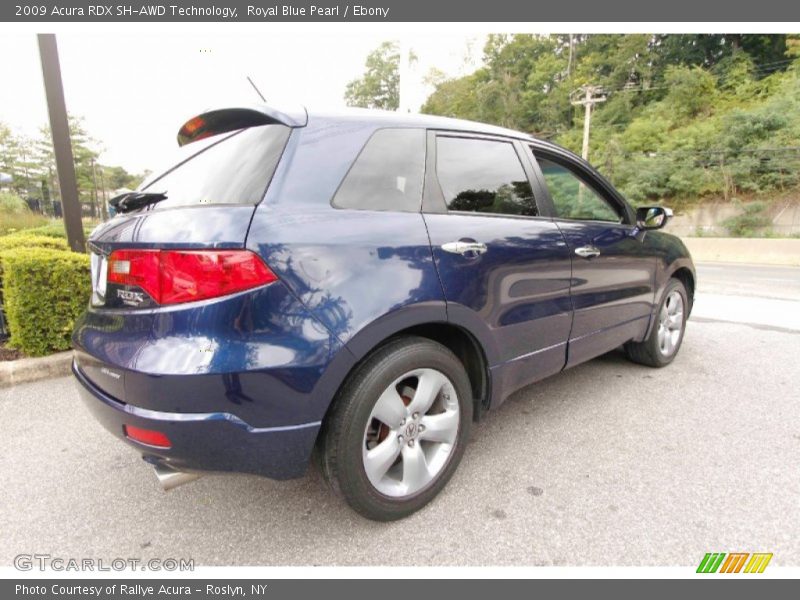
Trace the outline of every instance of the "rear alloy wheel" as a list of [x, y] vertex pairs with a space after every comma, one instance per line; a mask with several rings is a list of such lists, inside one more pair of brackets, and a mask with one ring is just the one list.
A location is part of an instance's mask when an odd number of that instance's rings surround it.
[[685, 287], [678, 279], [671, 279], [664, 292], [658, 311], [656, 321], [648, 338], [642, 342], [629, 342], [625, 347], [628, 356], [632, 361], [652, 367], [662, 367], [672, 362], [677, 354], [683, 339], [689, 305]]
[[399, 377], [388, 386], [380, 396], [368, 420], [362, 448], [362, 458], [364, 469], [371, 484], [383, 495], [406, 499], [434, 482], [448, 460], [457, 437], [460, 420], [460, 411], [456, 392], [452, 383], [443, 373], [429, 368], [412, 370]]
[[364, 363], [345, 385], [324, 425], [320, 445], [323, 472], [331, 485], [357, 511], [368, 518], [385, 521], [405, 517], [425, 505], [444, 487], [460, 461], [472, 419], [472, 399], [470, 383], [461, 363], [446, 347], [425, 338], [407, 337], [390, 342]]

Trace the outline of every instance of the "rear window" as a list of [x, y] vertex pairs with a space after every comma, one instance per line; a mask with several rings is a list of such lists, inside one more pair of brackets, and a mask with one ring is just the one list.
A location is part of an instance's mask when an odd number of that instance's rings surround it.
[[538, 216], [538, 210], [529, 181], [513, 145], [509, 142], [484, 139], [440, 136], [437, 139], [437, 176], [449, 210], [454, 211], [509, 215]]
[[425, 131], [421, 129], [380, 129], [373, 134], [359, 155], [333, 199], [333, 205], [338, 208], [342, 208], [385, 211], [402, 211], [419, 212], [421, 205], [425, 152]]
[[181, 147], [169, 162], [167, 167], [144, 181], [138, 191], [161, 192], [167, 194], [167, 199], [152, 206], [154, 210], [190, 205], [213, 204], [256, 204], [262, 200], [282, 153], [291, 129], [282, 125], [266, 125], [213, 136]]

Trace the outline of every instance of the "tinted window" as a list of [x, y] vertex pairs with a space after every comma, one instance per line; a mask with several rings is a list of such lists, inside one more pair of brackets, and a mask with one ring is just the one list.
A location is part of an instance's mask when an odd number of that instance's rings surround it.
[[336, 194], [333, 201], [334, 206], [341, 208], [400, 211], [420, 211], [424, 170], [425, 150], [425, 132], [421, 129], [381, 129], [373, 134], [354, 163]]
[[537, 216], [538, 212], [529, 182], [512, 143], [498, 141], [440, 136], [437, 140], [437, 176], [449, 210], [516, 215]]
[[222, 134], [183, 146], [169, 163], [169, 167], [144, 181], [138, 189], [154, 192], [165, 192], [168, 198], [152, 207], [156, 210], [184, 205], [207, 204], [256, 204], [261, 201], [287, 141], [290, 129], [281, 125], [268, 125], [236, 131], [232, 134]]
[[568, 219], [608, 221], [619, 222], [620, 216], [603, 197], [578, 177], [575, 173], [563, 166], [543, 158], [536, 158], [541, 169], [555, 207], [557, 217]]

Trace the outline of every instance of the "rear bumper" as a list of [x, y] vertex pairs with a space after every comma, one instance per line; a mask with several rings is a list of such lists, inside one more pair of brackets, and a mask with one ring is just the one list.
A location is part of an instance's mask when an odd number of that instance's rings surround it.
[[[73, 361], [72, 369], [78, 383], [78, 388], [82, 399], [96, 419], [110, 432], [142, 453], [144, 460], [154, 464], [165, 464], [179, 471], [207, 471], [252, 473], [275, 479], [288, 479], [302, 476], [305, 472], [321, 423], [314, 422], [274, 427], [253, 427], [234, 415], [222, 412], [204, 413], [173, 413], [140, 408], [122, 402], [108, 395], [93, 384]], [[154, 448], [128, 439], [123, 432], [124, 425], [159, 431], [167, 435], [172, 444], [169, 449]]]

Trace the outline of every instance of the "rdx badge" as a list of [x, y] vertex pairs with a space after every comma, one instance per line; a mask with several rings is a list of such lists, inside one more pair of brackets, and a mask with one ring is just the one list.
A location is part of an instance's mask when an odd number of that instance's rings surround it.
[[140, 292], [119, 289], [115, 292], [117, 292], [117, 297], [121, 299], [125, 304], [133, 306], [137, 306], [142, 303], [145, 299], [143, 294], [144, 293]]

